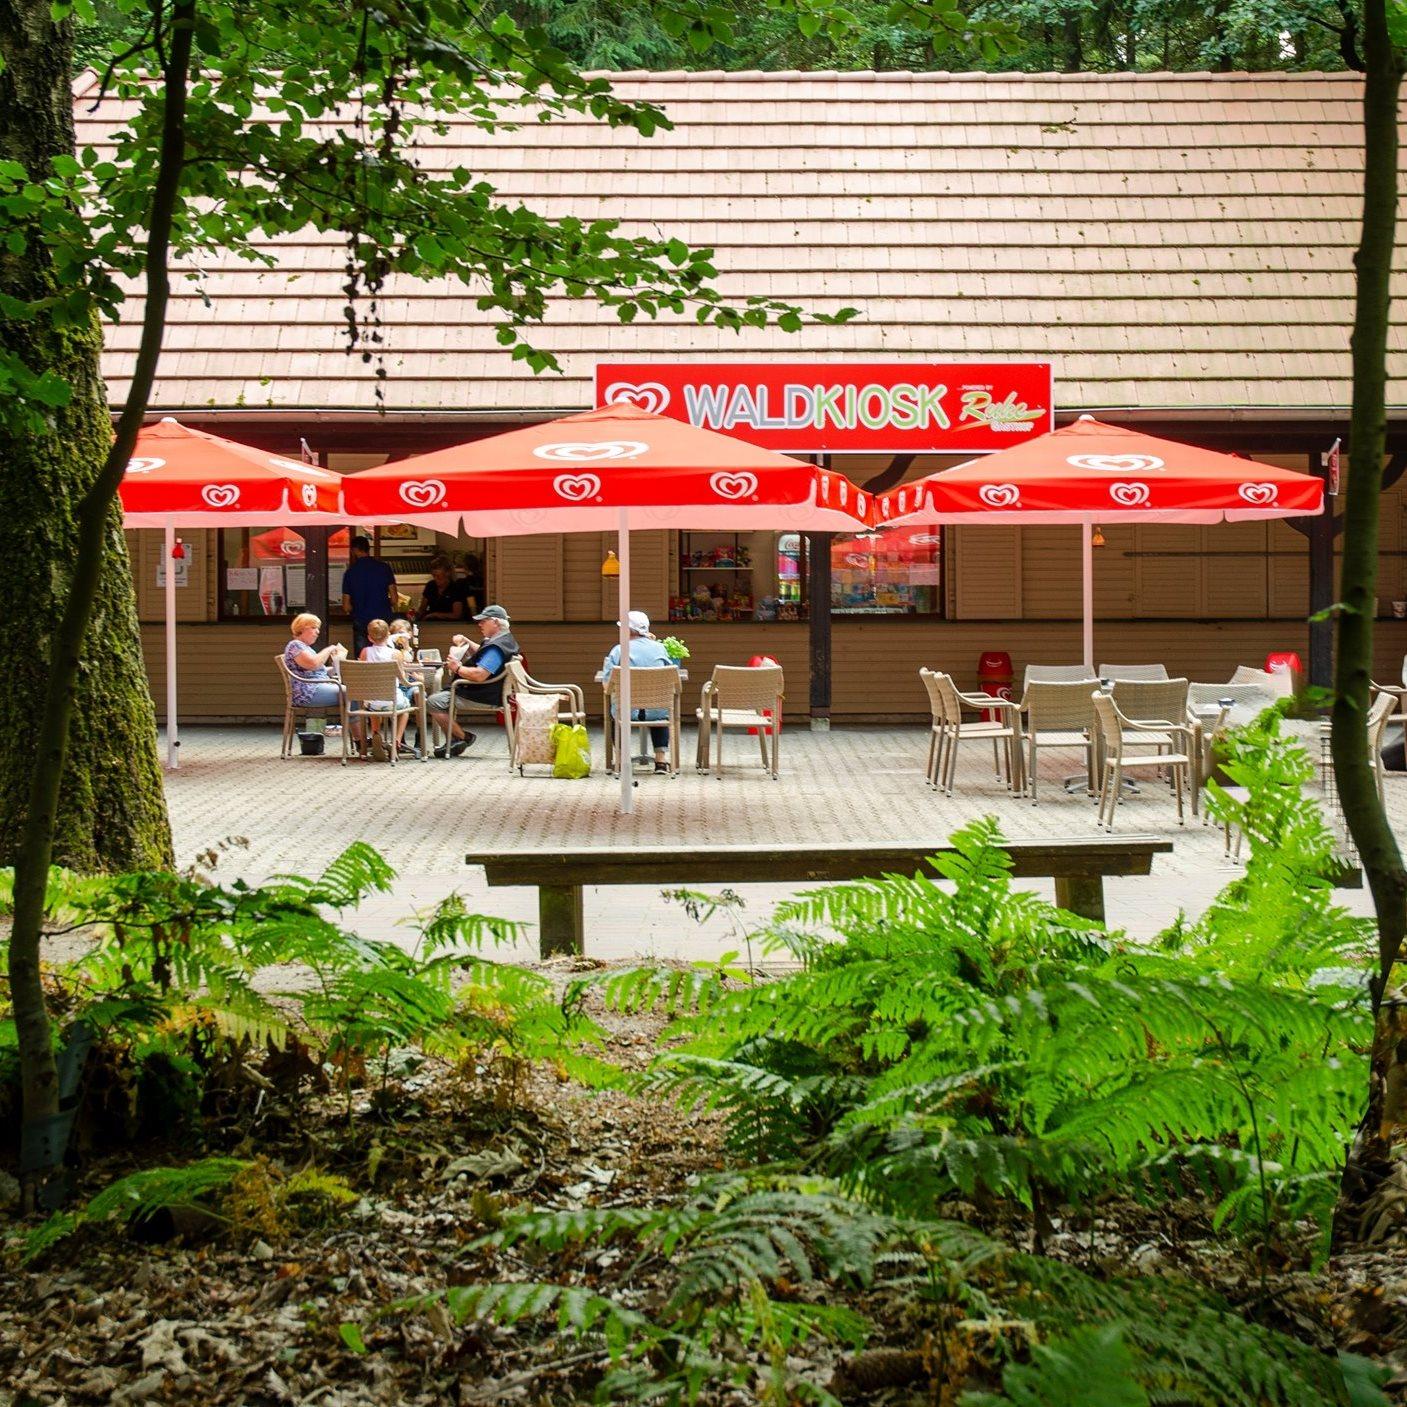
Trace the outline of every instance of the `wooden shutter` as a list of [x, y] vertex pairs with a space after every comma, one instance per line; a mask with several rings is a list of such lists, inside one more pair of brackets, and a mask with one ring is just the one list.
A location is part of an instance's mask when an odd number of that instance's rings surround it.
[[1022, 563], [1021, 530], [1011, 526], [956, 527], [949, 531], [948, 542], [952, 552], [949, 561], [954, 581], [954, 618], [959, 619], [1019, 619], [1022, 611]]
[[535, 534], [495, 539], [489, 543], [489, 593], [493, 602], [502, 605], [514, 621], [546, 622], [563, 620], [563, 540], [560, 534]]

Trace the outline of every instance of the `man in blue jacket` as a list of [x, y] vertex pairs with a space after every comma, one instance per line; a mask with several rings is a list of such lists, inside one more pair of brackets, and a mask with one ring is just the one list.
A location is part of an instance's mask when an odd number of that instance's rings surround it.
[[[648, 616], [642, 611], [633, 610], [628, 613], [627, 621], [630, 634], [629, 647], [629, 664], [636, 668], [668, 666], [678, 669], [678, 662], [669, 656], [663, 645], [650, 634], [651, 624]], [[668, 773], [669, 727], [662, 726], [650, 728], [656, 773]], [[618, 641], [605, 657], [602, 670], [603, 684], [608, 685], [611, 675], [620, 663], [620, 645]], [[652, 722], [669, 718], [667, 709], [631, 709], [633, 720]]]
[[474, 617], [484, 637], [482, 643], [459, 659], [451, 655], [444, 665], [448, 687], [426, 699], [427, 711], [436, 724], [452, 734], [448, 745], [436, 749], [436, 757], [459, 757], [475, 740], [475, 735], [462, 729], [456, 719], [451, 729], [449, 714], [451, 688], [457, 698], [495, 707], [502, 703], [504, 671], [509, 661], [520, 655], [520, 648], [511, 633], [509, 616], [502, 606], [490, 605]]

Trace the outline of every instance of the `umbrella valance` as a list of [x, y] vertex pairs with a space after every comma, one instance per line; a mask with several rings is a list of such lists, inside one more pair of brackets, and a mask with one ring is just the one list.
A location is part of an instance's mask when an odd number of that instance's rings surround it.
[[879, 495], [874, 516], [882, 522], [919, 524], [980, 520], [985, 523], [1132, 522], [1213, 523], [1318, 514], [1323, 509], [1323, 483], [1316, 477], [1144, 434], [1085, 417], [1048, 434]]

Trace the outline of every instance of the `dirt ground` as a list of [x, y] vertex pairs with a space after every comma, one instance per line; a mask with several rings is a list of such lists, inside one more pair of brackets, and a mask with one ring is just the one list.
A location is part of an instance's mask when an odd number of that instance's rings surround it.
[[[589, 1400], [605, 1355], [546, 1324], [456, 1326], [444, 1311], [386, 1314], [392, 1302], [454, 1284], [572, 1274], [604, 1292], [646, 1302], [661, 1265], [635, 1265], [614, 1247], [565, 1253], [558, 1264], [467, 1249], [507, 1207], [658, 1206], [729, 1163], [718, 1118], [681, 1110], [663, 1099], [583, 1090], [548, 1071], [452, 1070], [430, 1064], [402, 1076], [388, 1119], [359, 1094], [350, 1119], [331, 1096], [301, 1128], [265, 1107], [228, 1151], [290, 1169], [312, 1165], [347, 1180], [358, 1199], [322, 1226], [163, 1224], [142, 1240], [109, 1228], [82, 1230], [30, 1269], [21, 1267], [13, 1238], [0, 1265], [0, 1406], [155, 1403], [387, 1407], [391, 1404], [571, 1403]], [[1148, 1209], [1119, 1201], [1103, 1207], [1093, 1225], [1060, 1220], [1047, 1250], [1089, 1268], [1186, 1275], [1217, 1289], [1249, 1315], [1326, 1349], [1335, 1344], [1394, 1364], [1399, 1399], [1407, 1402], [1407, 1256], [1367, 1253], [1312, 1273], [1307, 1267], [1308, 1232], [1263, 1267], [1246, 1248], [1213, 1236], [1206, 1207], [1190, 1201]], [[82, 1173], [81, 1191], [88, 1196], [137, 1166], [187, 1161], [202, 1149], [146, 1146], [95, 1152]], [[609, 1032], [609, 1059], [642, 1070], [656, 1047], [660, 1022], [592, 1010]], [[843, 1394], [847, 1402], [932, 1402], [928, 1386]], [[835, 1350], [822, 1348], [812, 1366], [819, 1382], [832, 1380]], [[340, 1329], [346, 1322], [361, 1325], [368, 1352], [352, 1352]], [[743, 1403], [756, 1397], [720, 1392], [704, 1401]], [[978, 1219], [974, 1208], [954, 1205], [945, 1214]]]

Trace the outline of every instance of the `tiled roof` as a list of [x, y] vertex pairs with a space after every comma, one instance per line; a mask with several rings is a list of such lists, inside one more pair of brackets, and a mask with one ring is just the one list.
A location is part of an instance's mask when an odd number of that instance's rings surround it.
[[[1360, 197], [1360, 80], [1353, 74], [1088, 75], [633, 73], [613, 77], [619, 93], [662, 103], [676, 127], [649, 140], [578, 118], [490, 136], [459, 122], [420, 145], [427, 168], [470, 166], [511, 199], [551, 212], [620, 218], [628, 230], [663, 232], [715, 248], [725, 294], [766, 294], [824, 309], [858, 306], [863, 317], [847, 326], [727, 333], [672, 320], [623, 325], [588, 302], [561, 300], [532, 339], [559, 354], [567, 374], [534, 377], [500, 349], [463, 286], [397, 279], [382, 302], [390, 341], [388, 411], [474, 413], [564, 412], [589, 405], [591, 369], [600, 357], [1050, 359], [1061, 409], [1265, 407], [1295, 410], [1348, 405], [1352, 270]], [[371, 411], [369, 372], [341, 349], [340, 245], [311, 235], [277, 241], [278, 273], [225, 258], [205, 262], [207, 306], [188, 284], [177, 284], [155, 407]], [[106, 367], [114, 402], [123, 397], [137, 334], [132, 321], [110, 332]], [[1407, 403], [1407, 360], [1400, 316], [1392, 336], [1392, 403]], [[98, 143], [115, 114], [78, 100], [79, 140]]]

